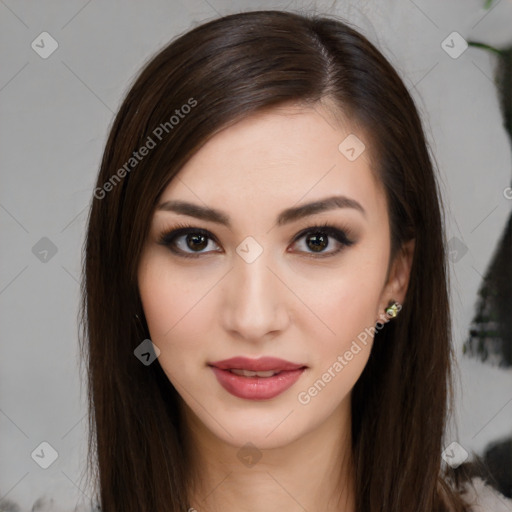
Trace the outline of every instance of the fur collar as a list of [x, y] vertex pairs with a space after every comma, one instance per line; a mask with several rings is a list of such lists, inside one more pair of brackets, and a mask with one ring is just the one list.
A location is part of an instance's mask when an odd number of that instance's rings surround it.
[[503, 496], [500, 492], [479, 477], [475, 477], [469, 482], [464, 482], [464, 489], [461, 493], [462, 498], [470, 505], [471, 512], [512, 512], [512, 500]]

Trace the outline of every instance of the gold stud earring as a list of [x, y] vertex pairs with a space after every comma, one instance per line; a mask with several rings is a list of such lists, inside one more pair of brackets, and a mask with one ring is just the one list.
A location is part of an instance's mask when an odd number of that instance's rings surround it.
[[391, 318], [395, 318], [397, 316], [400, 309], [399, 307], [399, 303], [395, 301], [391, 301], [385, 311], [387, 315]]

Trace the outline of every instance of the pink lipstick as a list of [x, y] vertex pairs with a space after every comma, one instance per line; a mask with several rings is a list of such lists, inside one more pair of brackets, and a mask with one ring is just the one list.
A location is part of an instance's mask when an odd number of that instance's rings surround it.
[[236, 357], [225, 360], [209, 363], [219, 383], [230, 393], [240, 398], [255, 400], [267, 400], [279, 395], [292, 386], [300, 377], [306, 368], [305, 365], [293, 363], [278, 358], [264, 357], [257, 359], [251, 359], [243, 357]]

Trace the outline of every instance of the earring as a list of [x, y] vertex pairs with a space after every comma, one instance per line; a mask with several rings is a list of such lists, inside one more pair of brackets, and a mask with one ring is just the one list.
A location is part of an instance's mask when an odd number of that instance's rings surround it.
[[399, 308], [400, 304], [399, 303], [395, 301], [391, 301], [385, 311], [387, 315], [391, 318], [395, 318], [398, 314], [398, 313], [401, 308]]

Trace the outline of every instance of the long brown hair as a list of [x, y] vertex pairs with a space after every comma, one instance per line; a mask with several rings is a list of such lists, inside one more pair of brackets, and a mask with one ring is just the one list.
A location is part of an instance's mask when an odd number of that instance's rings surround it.
[[453, 399], [451, 379], [452, 351], [443, 216], [439, 190], [422, 125], [415, 104], [400, 77], [383, 55], [358, 31], [339, 19], [277, 11], [258, 11], [230, 15], [203, 24], [175, 39], [146, 64], [127, 94], [111, 127], [92, 201], [84, 250], [84, 277], [82, 282], [81, 347], [83, 360], [87, 362], [89, 412], [89, 475], [99, 486], [99, 502], [104, 512], [186, 511], [190, 469], [183, 446], [183, 426], [179, 416], [178, 395], [156, 360], [146, 367], [133, 352], [149, 336], [138, 292], [137, 267], [158, 197], [191, 156], [218, 131], [255, 112], [286, 103], [314, 106], [321, 100], [330, 100], [334, 110], [350, 119], [369, 137], [372, 168], [385, 189], [389, 213], [393, 259], [404, 242], [414, 237], [416, 243], [408, 291], [399, 317], [377, 332], [369, 360], [353, 390], [352, 405], [353, 454], [356, 476], [356, 509], [360, 512], [421, 512], [466, 510], [460, 497], [440, 468], [444, 429]]

